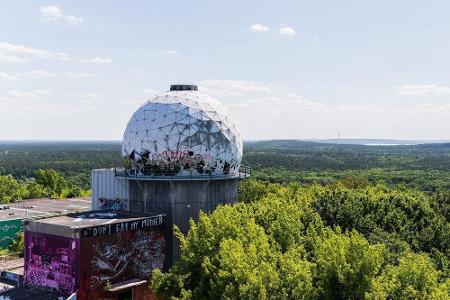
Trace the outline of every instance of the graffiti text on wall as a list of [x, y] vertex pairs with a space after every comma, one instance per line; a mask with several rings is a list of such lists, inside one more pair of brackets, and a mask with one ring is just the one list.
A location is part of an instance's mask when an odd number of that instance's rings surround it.
[[125, 199], [121, 199], [117, 198], [115, 199], [99, 198], [98, 201], [98, 205], [99, 209], [104, 210], [108, 209], [117, 210], [122, 210], [124, 211], [128, 210], [128, 201]]
[[214, 157], [207, 153], [200, 154], [193, 151], [179, 151], [167, 150], [160, 153], [152, 153], [147, 150], [139, 154], [136, 150], [133, 150], [129, 157], [135, 167], [141, 170], [144, 174], [159, 173], [168, 173], [173, 175], [185, 170], [189, 170], [198, 172], [198, 174], [227, 174], [236, 172], [238, 164], [232, 159], [228, 162], [223, 155]]
[[0, 224], [0, 231], [7, 232], [11, 230], [17, 229], [18, 231], [20, 228], [21, 227], [13, 224], [14, 225], [12, 225], [6, 224], [2, 226]]
[[22, 231], [22, 223], [20, 219], [16, 219], [12, 220], [7, 220], [0, 222], [0, 247], [6, 247], [12, 242], [16, 240], [17, 240], [17, 234]]
[[68, 296], [75, 291], [76, 287], [76, 250], [76, 241], [71, 239], [32, 233], [28, 232], [26, 235], [26, 249], [25, 272], [24, 277], [27, 285], [56, 290]]
[[93, 245], [94, 250], [94, 254], [91, 259], [92, 274], [90, 283], [93, 290], [109, 282], [113, 282], [119, 280], [127, 274], [133, 274], [139, 278], [146, 279], [150, 277], [152, 270], [162, 268], [165, 257], [164, 252], [165, 241], [163, 235], [154, 231], [138, 231], [130, 244], [126, 239], [121, 238], [121, 235], [117, 235], [117, 238], [98, 242]]
[[141, 230], [139, 229], [149, 228], [162, 225], [164, 222], [165, 217], [162, 215], [151, 217], [135, 221], [130, 221], [118, 223], [110, 224], [99, 226], [86, 228], [81, 231], [81, 238], [93, 237], [128, 231]]

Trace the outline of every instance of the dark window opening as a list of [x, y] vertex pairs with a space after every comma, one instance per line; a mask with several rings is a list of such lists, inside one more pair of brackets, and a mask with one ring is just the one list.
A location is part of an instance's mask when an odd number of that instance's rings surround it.
[[128, 290], [120, 292], [119, 293], [117, 299], [118, 300], [132, 300], [132, 289], [128, 289]]

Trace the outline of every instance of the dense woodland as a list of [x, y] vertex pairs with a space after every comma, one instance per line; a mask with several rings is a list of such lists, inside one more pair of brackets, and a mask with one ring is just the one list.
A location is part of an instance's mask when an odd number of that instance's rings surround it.
[[49, 142], [33, 142], [29, 143], [25, 142], [7, 143], [0, 143], [0, 175], [10, 175], [19, 180], [24, 180], [36, 176], [36, 171], [40, 169], [53, 169], [63, 174], [65, 178], [84, 189], [90, 189], [90, 178], [91, 170], [95, 168], [113, 167], [121, 163], [120, 154], [120, 144], [116, 142], [57, 142], [53, 143]]
[[[288, 140], [284, 141], [250, 142], [244, 143], [244, 164], [251, 166], [254, 172], [253, 178], [280, 183], [298, 182], [304, 184], [328, 184], [345, 177], [358, 175], [368, 179], [373, 184], [381, 182], [391, 185], [401, 185], [425, 191], [432, 192], [439, 188], [450, 188], [450, 144], [437, 144], [390, 146], [373, 146], [338, 144], [330, 144]], [[2, 142], [0, 146], [0, 175], [10, 175], [19, 180], [35, 177], [37, 169], [53, 169], [63, 174], [65, 178], [84, 189], [90, 189], [90, 173], [93, 168], [113, 167], [122, 165], [119, 142], [22, 142], [10, 143]]]
[[[192, 222], [190, 232], [185, 237], [175, 229], [182, 243], [183, 258], [166, 273], [155, 271], [152, 280], [155, 291], [161, 295], [180, 299], [450, 299], [450, 144], [390, 146], [374, 146], [327, 144], [295, 141], [245, 142], [243, 163], [253, 168], [253, 179], [242, 182], [240, 186], [240, 199], [237, 205], [220, 207], [210, 215], [203, 214], [197, 222]], [[7, 202], [36, 196], [65, 197], [85, 194], [90, 187], [90, 169], [121, 165], [120, 143], [75, 143], [3, 143], [0, 149], [0, 201]]]
[[191, 228], [187, 236], [177, 233], [182, 243], [182, 259], [167, 274], [156, 270], [153, 275], [153, 286], [158, 293], [178, 299], [411, 299], [448, 299], [450, 292], [449, 264], [450, 232], [449, 222], [450, 212], [450, 190], [444, 190], [431, 195], [410, 189], [400, 189], [379, 184], [375, 186], [359, 178], [341, 180], [327, 186], [315, 185], [303, 186], [297, 183], [292, 183], [285, 186], [250, 180], [241, 185], [240, 203], [234, 206], [222, 206], [209, 216], [203, 214], [197, 223], [191, 221]]
[[244, 163], [250, 165], [255, 171], [254, 178], [280, 183], [297, 182], [307, 184], [315, 183], [328, 184], [340, 179], [350, 176], [361, 176], [368, 179], [372, 184], [383, 183], [390, 185], [400, 185], [429, 192], [442, 188], [450, 189], [450, 144], [401, 145], [397, 146], [375, 146], [336, 144], [325, 144], [297, 141], [246, 142], [245, 148]]

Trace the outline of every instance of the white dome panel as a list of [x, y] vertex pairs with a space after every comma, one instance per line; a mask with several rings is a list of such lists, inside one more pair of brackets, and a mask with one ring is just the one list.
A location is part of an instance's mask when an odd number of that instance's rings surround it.
[[161, 174], [182, 175], [187, 173], [195, 175], [217, 175], [234, 174], [238, 172], [242, 158], [242, 137], [231, 115], [226, 108], [216, 100], [195, 90], [187, 91], [170, 91], [149, 100], [136, 111], [131, 118], [124, 133], [122, 147], [122, 155], [130, 159], [134, 168], [145, 174]]

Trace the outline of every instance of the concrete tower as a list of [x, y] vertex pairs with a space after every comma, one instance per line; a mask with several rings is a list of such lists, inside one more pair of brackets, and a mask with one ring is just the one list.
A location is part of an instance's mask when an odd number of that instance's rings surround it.
[[[220, 204], [235, 203], [238, 197], [238, 181], [250, 175], [249, 169], [241, 166], [243, 141], [237, 125], [228, 110], [216, 100], [198, 91], [195, 85], [172, 85], [170, 90], [147, 101], [133, 114], [125, 129], [122, 145], [122, 155], [126, 160], [124, 168], [112, 170], [93, 170], [93, 209], [111, 208], [154, 214], [166, 214], [170, 225], [177, 225], [184, 234], [189, 230], [189, 218], [197, 219], [200, 211], [210, 213]], [[167, 256], [175, 262], [180, 256], [179, 242], [170, 236], [172, 246]]]

